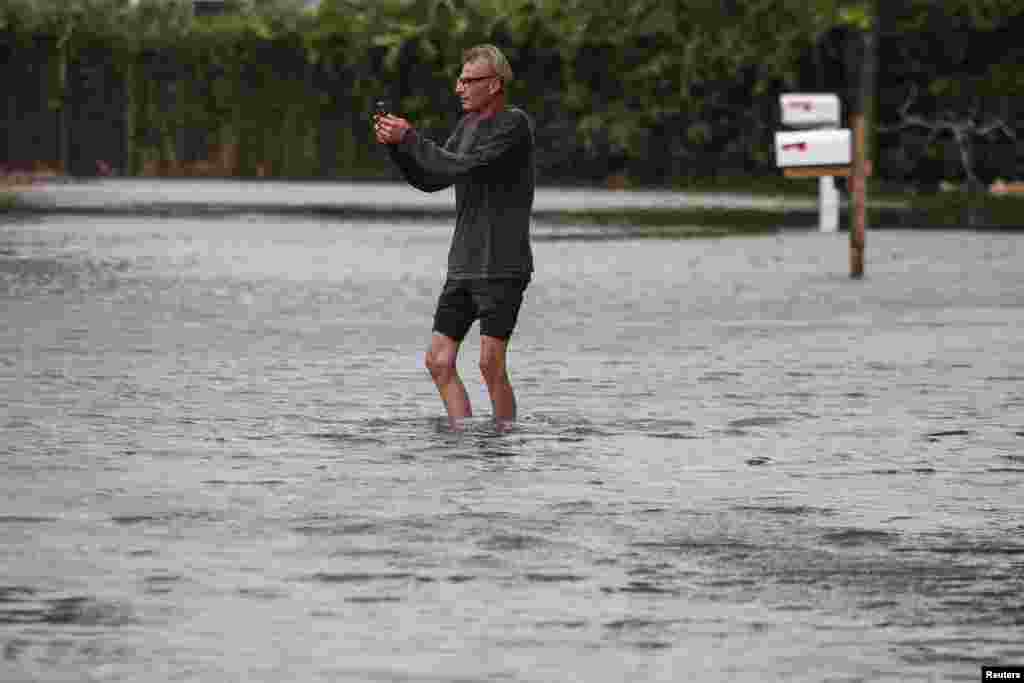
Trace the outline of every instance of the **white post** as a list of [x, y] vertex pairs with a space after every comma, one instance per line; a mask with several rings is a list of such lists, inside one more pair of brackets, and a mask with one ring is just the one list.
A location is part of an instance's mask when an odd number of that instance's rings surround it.
[[839, 196], [832, 176], [820, 176], [819, 181], [819, 232], [834, 232], [838, 231], [839, 215]]

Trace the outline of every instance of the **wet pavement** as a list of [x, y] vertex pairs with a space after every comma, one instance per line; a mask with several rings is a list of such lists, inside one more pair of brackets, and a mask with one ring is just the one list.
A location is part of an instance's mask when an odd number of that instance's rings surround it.
[[[152, 210], [265, 211], [324, 213], [351, 213], [412, 212], [454, 214], [454, 191], [450, 189], [434, 193], [424, 193], [402, 184], [383, 182], [312, 182], [201, 180], [106, 179], [41, 183], [23, 188], [18, 192], [26, 204], [43, 210], [127, 212]], [[811, 209], [817, 206], [815, 198], [758, 197], [739, 193], [689, 193], [653, 190], [612, 191], [600, 189], [540, 187], [537, 192], [534, 209], [538, 214], [589, 209], [686, 208]]]
[[[477, 331], [470, 332], [460, 366], [478, 414], [462, 433], [449, 430], [422, 363], [451, 230], [449, 219], [286, 217], [257, 213], [219, 216], [42, 215], [0, 218], [0, 540], [0, 679], [15, 681], [977, 681], [982, 663], [1024, 663], [1024, 323], [1023, 234], [891, 231], [869, 234], [866, 279], [846, 278], [846, 237], [804, 231], [710, 240], [573, 241], [537, 227], [535, 279], [528, 289], [510, 360], [522, 418], [512, 432], [495, 431], [476, 367]], [[121, 182], [97, 185], [132, 202]]]

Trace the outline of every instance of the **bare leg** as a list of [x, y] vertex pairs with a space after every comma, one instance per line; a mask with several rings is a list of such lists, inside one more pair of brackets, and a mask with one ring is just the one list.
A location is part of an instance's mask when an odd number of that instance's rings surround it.
[[457, 371], [457, 358], [460, 342], [447, 336], [434, 332], [430, 347], [427, 352], [425, 362], [447, 411], [450, 422], [454, 428], [459, 419], [472, 416], [472, 411], [468, 395]]
[[499, 427], [507, 426], [515, 421], [517, 412], [514, 392], [508, 376], [506, 363], [508, 340], [496, 337], [481, 335], [481, 346], [480, 367], [483, 378], [487, 386], [493, 407], [494, 418]]

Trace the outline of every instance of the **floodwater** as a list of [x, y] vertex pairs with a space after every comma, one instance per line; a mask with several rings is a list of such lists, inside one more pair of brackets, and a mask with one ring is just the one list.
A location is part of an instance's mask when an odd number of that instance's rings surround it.
[[7, 681], [911, 681], [978, 680], [981, 664], [1024, 662], [1024, 234], [888, 231], [869, 234], [866, 280], [848, 279], [846, 236], [803, 232], [695, 241], [554, 239], [538, 224], [535, 273], [510, 354], [522, 419], [508, 432], [495, 431], [476, 368], [477, 330], [473, 328], [460, 364], [477, 414], [460, 433], [449, 429], [422, 362], [450, 235], [450, 221], [334, 221], [252, 214], [208, 219], [44, 216], [0, 224], [0, 572], [0, 679]]

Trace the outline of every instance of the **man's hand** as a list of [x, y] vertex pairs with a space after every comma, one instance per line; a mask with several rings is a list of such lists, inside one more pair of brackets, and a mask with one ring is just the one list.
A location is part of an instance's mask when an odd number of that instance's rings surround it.
[[375, 122], [375, 130], [376, 138], [379, 143], [392, 145], [400, 143], [404, 138], [406, 134], [412, 127], [410, 123], [406, 119], [388, 114], [376, 117]]

